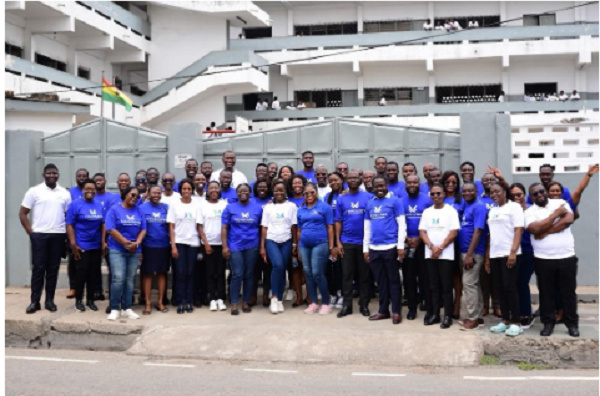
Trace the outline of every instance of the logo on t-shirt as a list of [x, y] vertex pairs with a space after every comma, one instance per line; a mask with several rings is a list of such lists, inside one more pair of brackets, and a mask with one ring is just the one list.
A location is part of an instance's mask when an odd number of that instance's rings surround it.
[[96, 215], [96, 210], [94, 209], [90, 209], [90, 214], [92, 215]]
[[152, 212], [153, 217], [155, 218], [159, 218], [160, 216], [160, 212]]
[[409, 213], [417, 213], [418, 207], [418, 206], [416, 203], [414, 206], [408, 205]]
[[135, 220], [135, 215], [126, 215], [127, 220]]
[[439, 225], [440, 223], [440, 218], [432, 218], [432, 225]]
[[284, 219], [284, 214], [282, 213], [276, 213], [276, 219]]
[[351, 208], [355, 208], [353, 209], [359, 208], [359, 202], [354, 202], [356, 203], [351, 202]]
[[485, 204], [486, 208], [486, 209], [490, 210], [492, 208], [496, 206], [495, 203], [487, 203]]
[[242, 212], [241, 214], [242, 218], [249, 218], [249, 212], [245, 213]]
[[376, 206], [372, 209], [374, 209], [374, 213], [378, 214], [381, 213], [382, 207], [383, 206]]

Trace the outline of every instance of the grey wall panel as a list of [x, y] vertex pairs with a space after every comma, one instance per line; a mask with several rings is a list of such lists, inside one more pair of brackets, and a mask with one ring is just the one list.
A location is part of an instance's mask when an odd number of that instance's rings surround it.
[[333, 149], [334, 143], [334, 122], [329, 122], [327, 123], [314, 125], [304, 126], [300, 128], [300, 152], [303, 152], [307, 150], [313, 151], [315, 153], [328, 153]]
[[168, 167], [168, 156], [165, 152], [164, 154], [140, 155], [138, 158], [138, 169], [147, 169], [151, 167], [156, 167], [159, 171], [161, 175], [167, 171]]
[[[41, 166], [42, 170], [45, 165], [52, 163], [57, 166], [60, 174], [59, 179], [59, 184], [65, 187], [71, 187], [74, 183], [75, 178], [74, 176], [75, 170], [71, 165], [71, 158], [67, 156], [44, 156], [42, 159]], [[44, 180], [41, 178], [40, 182]], [[42, 171], [40, 175], [43, 173]]]
[[316, 168], [317, 165], [323, 165], [327, 168], [328, 172], [331, 172], [335, 170], [335, 165], [332, 155], [327, 156], [323, 155], [316, 155], [315, 158], [314, 167]]
[[123, 125], [114, 123], [106, 123], [107, 143], [106, 152], [135, 152], [137, 145], [137, 130], [138, 129]]
[[441, 162], [439, 154], [427, 154], [419, 155], [412, 154], [407, 157], [407, 162], [412, 162], [417, 166], [418, 174], [421, 179], [421, 182], [425, 180], [423, 176], [423, 165], [426, 163], [434, 163], [437, 167], [441, 169]]
[[400, 151], [404, 150], [404, 136], [405, 132], [404, 128], [398, 127], [375, 125], [373, 128], [373, 148], [374, 152], [391, 151]]
[[340, 152], [368, 152], [370, 147], [370, 139], [371, 125], [363, 123], [355, 123], [343, 121], [339, 121], [338, 143], [337, 145]]
[[73, 171], [69, 176], [71, 183], [70, 185], [74, 186], [76, 184], [75, 175], [77, 169], [84, 168], [88, 171], [91, 178], [96, 173], [102, 171], [102, 157], [99, 155], [82, 155], [73, 157]]
[[227, 139], [212, 140], [208, 140], [203, 144], [204, 150], [204, 155], [208, 156], [212, 156], [217, 155], [221, 157], [223, 152], [231, 149], [231, 138], [225, 138]]
[[66, 154], [70, 152], [71, 147], [70, 136], [70, 132], [63, 132], [42, 140], [42, 148], [43, 152], [51, 154]]
[[406, 144], [406, 150], [425, 151], [435, 151], [439, 149], [440, 133], [432, 132], [428, 132], [417, 130], [408, 131], [408, 133]]
[[168, 148], [167, 139], [167, 134], [164, 134], [156, 132], [152, 132], [144, 130], [138, 130], [138, 151], [143, 152], [167, 152]]
[[[295, 170], [293, 171], [297, 171], [299, 166], [298, 161], [297, 159], [289, 157], [278, 157], [272, 156], [274, 157], [268, 157], [268, 161], [266, 162], [275, 162], [279, 165], [278, 166], [280, 170], [282, 166], [286, 165], [290, 166]], [[315, 164], [317, 163], [315, 159]]]
[[86, 125], [70, 131], [71, 143], [72, 152], [84, 152], [97, 153], [101, 152], [104, 143], [103, 140], [103, 135], [100, 129], [101, 128], [100, 124], [95, 124], [91, 125]]
[[118, 188], [116, 183], [119, 173], [125, 172], [129, 174], [132, 180], [132, 185], [135, 177], [135, 173], [137, 170], [137, 159], [132, 155], [112, 155], [107, 158], [107, 166], [106, 173], [107, 187], [113, 189]]
[[445, 149], [456, 150], [460, 150], [460, 138], [459, 134], [442, 133], [442, 148]]
[[295, 128], [293, 129], [286, 129], [278, 131], [269, 132], [265, 134], [266, 141], [265, 145], [265, 149], [268, 154], [293, 154], [298, 152], [298, 138], [299, 128]]
[[245, 136], [244, 135], [240, 136], [232, 141], [233, 151], [237, 154], [263, 154], [263, 134], [258, 134], [249, 134]]
[[443, 172], [447, 170], [453, 170], [460, 174], [459, 170], [460, 160], [460, 155], [457, 151], [456, 153], [445, 153], [445, 154], [441, 156], [441, 166], [442, 172]]
[[[247, 158], [247, 157], [242, 158], [238, 157], [236, 164], [235, 169], [241, 171], [247, 178], [250, 183], [255, 179], [255, 171], [257, 163], [262, 162], [262, 157]], [[213, 169], [219, 169], [221, 166], [218, 167]]]
[[363, 154], [340, 154], [338, 157], [338, 162], [347, 162], [350, 169], [357, 168], [364, 170], [372, 168], [372, 161], [367, 152]]

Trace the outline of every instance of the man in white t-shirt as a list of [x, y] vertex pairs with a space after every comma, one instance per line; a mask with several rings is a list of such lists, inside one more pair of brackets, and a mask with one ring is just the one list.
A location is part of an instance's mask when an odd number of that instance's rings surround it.
[[265, 109], [263, 104], [263, 100], [259, 98], [257, 102], [255, 110], [258, 111], [264, 111]]
[[280, 103], [277, 96], [275, 96], [273, 101], [271, 105], [271, 108], [274, 110], [280, 110], [281, 108]]
[[426, 31], [432, 31], [433, 29], [433, 24], [429, 18], [423, 25], [423, 30]]
[[224, 169], [231, 171], [232, 175], [232, 180], [231, 187], [235, 189], [240, 184], [245, 183], [249, 183], [246, 177], [241, 171], [235, 170], [236, 158], [236, 154], [232, 151], [227, 151], [223, 153], [222, 160], [224, 167], [216, 170], [212, 173], [210, 181], [219, 181], [221, 172]]
[[568, 203], [561, 199], [549, 199], [547, 191], [542, 183], [533, 183], [528, 190], [534, 204], [525, 211], [526, 230], [531, 234], [531, 241], [534, 252], [535, 264], [535, 270], [538, 282], [540, 305], [540, 316], [545, 328], [541, 331], [540, 336], [551, 336], [555, 323], [555, 295], [557, 291], [560, 295], [564, 310], [564, 322], [568, 329], [569, 336], [579, 337], [577, 307], [576, 280], [578, 259], [575, 255], [574, 240], [570, 227], [574, 220], [574, 216]]
[[[44, 182], [28, 190], [22, 202], [19, 213], [19, 218], [23, 227], [30, 238], [32, 255], [31, 293], [30, 304], [26, 310], [26, 314], [32, 314], [41, 309], [40, 301], [45, 279], [45, 309], [54, 312], [58, 309], [54, 303], [54, 298], [61, 258], [66, 256], [66, 212], [71, 202], [71, 196], [67, 190], [58, 184], [59, 174], [58, 168], [53, 164], [47, 164], [43, 171]], [[28, 216], [33, 211], [31, 224]]]
[[161, 199], [161, 203], [164, 203], [170, 206], [176, 201], [180, 200], [181, 196], [178, 192], [174, 191], [175, 178], [174, 174], [168, 172], [163, 174], [162, 179], [162, 184], [163, 190]]
[[580, 100], [580, 96], [576, 90], [573, 90], [573, 91], [569, 99], [572, 101], [575, 101]]
[[327, 177], [328, 173], [326, 167], [323, 165], [318, 165], [315, 169], [315, 177], [317, 181], [318, 194], [319, 198], [324, 199], [325, 195], [329, 192], [331, 192], [331, 188], [328, 185], [328, 179]]
[[387, 104], [386, 100], [384, 96], [381, 96], [379, 103], [379, 106], [386, 106]]
[[564, 91], [560, 91], [559, 96], [559, 100], [562, 101], [568, 101], [569, 97], [568, 96]]

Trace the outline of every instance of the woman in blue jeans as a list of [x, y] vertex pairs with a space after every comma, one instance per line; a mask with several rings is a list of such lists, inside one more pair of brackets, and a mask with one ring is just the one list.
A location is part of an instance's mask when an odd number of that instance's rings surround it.
[[191, 179], [185, 178], [178, 183], [178, 189], [181, 197], [172, 201], [167, 214], [167, 222], [169, 225], [169, 232], [171, 244], [171, 254], [174, 260], [176, 300], [178, 304], [177, 314], [183, 314], [184, 312], [193, 313], [192, 301], [194, 286], [194, 272], [200, 244], [200, 239], [198, 231], [199, 207], [198, 203], [191, 199], [195, 188]]
[[[304, 312], [308, 314], [318, 313], [324, 315], [330, 313], [332, 309], [329, 305], [330, 300], [325, 272], [326, 266], [329, 255], [337, 259], [337, 251], [334, 251], [333, 224], [333, 213], [331, 207], [318, 199], [317, 186], [313, 183], [308, 183], [304, 189], [305, 201], [298, 210], [297, 217], [298, 238], [300, 250], [299, 257], [303, 263], [303, 267], [306, 274], [308, 291], [312, 302]], [[322, 296], [322, 305], [320, 309], [317, 303], [317, 286]]]
[[284, 312], [283, 301], [283, 294], [285, 286], [285, 268], [291, 257], [292, 253], [296, 254], [297, 250], [296, 238], [297, 206], [293, 203], [287, 200], [286, 185], [283, 181], [275, 181], [273, 188], [273, 204], [265, 206], [263, 212], [262, 223], [261, 246], [260, 253], [265, 264], [269, 261], [272, 265], [271, 280], [272, 296], [270, 306], [271, 313], [275, 314]]
[[238, 201], [227, 206], [223, 212], [221, 230], [223, 258], [230, 260], [232, 276], [230, 287], [231, 309], [231, 315], [239, 315], [238, 304], [239, 296], [243, 280], [243, 299], [242, 312], [247, 313], [252, 312], [248, 303], [252, 295], [254, 272], [254, 266], [258, 257], [258, 253], [260, 238], [260, 227], [263, 210], [261, 206], [250, 200], [250, 186], [246, 183], [241, 183], [236, 189]]
[[142, 242], [146, 234], [146, 223], [145, 218], [139, 210], [137, 204], [140, 194], [136, 187], [128, 187], [121, 192], [122, 203], [113, 205], [107, 212], [105, 220], [106, 231], [109, 235], [108, 242], [111, 275], [110, 298], [110, 304], [111, 310], [107, 320], [116, 320], [121, 315], [133, 319], [140, 319], [138, 315], [131, 309], [133, 288], [133, 282], [138, 265]]

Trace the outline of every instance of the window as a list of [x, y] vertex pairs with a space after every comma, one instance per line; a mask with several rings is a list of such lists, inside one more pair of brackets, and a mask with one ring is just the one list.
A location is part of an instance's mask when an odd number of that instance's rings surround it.
[[250, 39], [265, 38], [272, 37], [272, 27], [266, 27], [264, 28], [247, 28], [243, 29], [243, 33], [246, 39]]
[[385, 97], [386, 103], [388, 105], [399, 105], [412, 104], [413, 96], [413, 88], [405, 87], [394, 87], [390, 88], [370, 88], [364, 89], [364, 96], [365, 106], [373, 106], [378, 105], [382, 96]]
[[23, 52], [23, 48], [18, 46], [7, 43], [5, 43], [5, 51], [6, 55], [10, 55], [22, 58]]
[[538, 100], [542, 100], [543, 97], [547, 94], [557, 93], [557, 82], [551, 82], [553, 83], [547, 82], [549, 83], [528, 83], [524, 84], [524, 93], [529, 94]]
[[422, 30], [422, 25], [426, 22], [426, 18], [421, 20], [397, 20], [375, 21], [368, 21], [364, 22], [363, 27], [364, 34], [365, 33], [390, 32], [395, 31], [409, 31]]
[[147, 92], [134, 85], [130, 85], [132, 86], [130, 88], [131, 94], [139, 96], [142, 96]]
[[36, 53], [35, 56], [35, 62], [41, 65], [53, 68], [60, 71], [66, 71], [66, 63], [59, 61], [43, 55]]
[[345, 23], [326, 24], [320, 25], [299, 25], [295, 26], [295, 35], [300, 36], [330, 35], [356, 34], [358, 30], [357, 22], [347, 22]]
[[90, 68], [78, 67], [77, 73], [78, 77], [81, 77], [90, 80], [91, 75]]
[[460, 103], [483, 102], [496, 102], [502, 88], [500, 84], [491, 84], [489, 85], [467, 86], [444, 86], [436, 87], [436, 103]]
[[350, 90], [332, 89], [330, 90], [298, 91], [295, 91], [294, 98], [295, 96], [295, 105], [300, 101], [305, 103], [307, 107], [315, 107], [319, 108], [326, 107], [355, 107], [358, 103], [358, 90]]
[[556, 15], [553, 13], [546, 13], [548, 14], [528, 15], [523, 15], [523, 26], [535, 26], [552, 25], [556, 25]]

